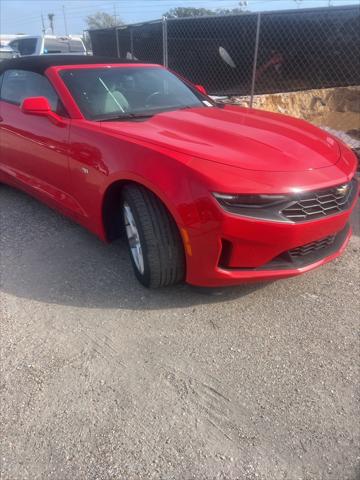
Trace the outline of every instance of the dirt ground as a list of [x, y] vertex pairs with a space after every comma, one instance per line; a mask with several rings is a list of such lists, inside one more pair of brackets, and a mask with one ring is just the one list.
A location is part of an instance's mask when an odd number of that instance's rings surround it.
[[81, 228], [23, 194], [2, 185], [0, 189], [1, 359], [1, 480], [145, 480], [149, 479], [170, 480], [354, 480], [360, 478], [359, 374], [360, 238], [359, 211], [353, 217], [355, 232], [350, 244], [342, 258], [304, 276], [279, 282], [211, 291], [194, 289], [185, 285], [157, 291], [144, 290], [134, 279], [123, 242], [107, 246]]
[[[261, 109], [289, 115], [304, 119], [321, 127], [326, 127], [346, 133], [359, 144], [354, 146], [360, 146], [360, 86], [353, 86], [349, 87], [342, 87], [322, 89], [310, 90], [295, 92], [260, 95], [254, 97], [254, 107]], [[250, 101], [250, 97], [233, 97], [222, 101], [249, 106]]]

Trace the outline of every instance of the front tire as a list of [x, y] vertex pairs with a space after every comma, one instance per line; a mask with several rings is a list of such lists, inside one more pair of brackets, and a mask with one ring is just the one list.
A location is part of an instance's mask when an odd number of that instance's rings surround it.
[[185, 272], [185, 262], [183, 244], [177, 226], [162, 202], [151, 192], [143, 187], [135, 185], [126, 185], [123, 190], [122, 212], [131, 261], [137, 278], [144, 286], [151, 288], [157, 288], [176, 284], [183, 281]]

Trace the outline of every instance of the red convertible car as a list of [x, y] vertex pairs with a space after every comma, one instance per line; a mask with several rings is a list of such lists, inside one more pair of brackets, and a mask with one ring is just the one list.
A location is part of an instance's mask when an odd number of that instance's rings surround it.
[[105, 241], [112, 241], [124, 233], [128, 241], [130, 256], [137, 278], [147, 287], [160, 287], [182, 281], [201, 286], [233, 285], [243, 282], [283, 278], [306, 272], [335, 258], [345, 249], [351, 234], [349, 217], [358, 196], [358, 184], [354, 177], [357, 161], [354, 155], [340, 140], [304, 121], [272, 113], [231, 106], [218, 106], [197, 87], [160, 66], [92, 57], [62, 56], [57, 55], [6, 60], [0, 64], [0, 182], [20, 188], [83, 225]]

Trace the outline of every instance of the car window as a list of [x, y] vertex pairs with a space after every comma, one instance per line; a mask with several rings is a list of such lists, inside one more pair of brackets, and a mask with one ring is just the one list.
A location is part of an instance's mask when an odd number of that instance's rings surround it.
[[55, 39], [49, 38], [45, 38], [44, 47], [44, 54], [52, 54], [65, 53], [69, 53], [69, 44], [67, 39], [62, 39], [64, 40], [53, 38]]
[[51, 106], [52, 110], [62, 116], [66, 116], [65, 110], [57, 94], [47, 78], [44, 76], [34, 72], [19, 70], [9, 70], [5, 72], [1, 88], [1, 99], [8, 102], [18, 105], [20, 105], [25, 98], [41, 96], [47, 98]]
[[9, 43], [10, 47], [14, 50], [20, 53], [20, 55], [32, 55], [36, 53], [36, 48], [38, 39], [36, 37], [32, 38], [29, 38], [17, 39]]
[[44, 47], [44, 54], [72, 53], [79, 52], [84, 53], [85, 51], [84, 47], [81, 41], [77, 40], [70, 40], [67, 38], [45, 38]]
[[70, 52], [75, 53], [75, 52], [79, 53], [83, 53], [85, 52], [85, 48], [83, 44], [80, 40], [69, 40], [69, 46]]

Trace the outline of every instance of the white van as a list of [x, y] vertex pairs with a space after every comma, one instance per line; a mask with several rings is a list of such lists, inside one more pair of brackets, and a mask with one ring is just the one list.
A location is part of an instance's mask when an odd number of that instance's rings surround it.
[[86, 55], [87, 53], [84, 44], [80, 38], [74, 38], [70, 36], [59, 37], [46, 35], [44, 36], [21, 36], [9, 42], [9, 46], [15, 51], [19, 52], [20, 56], [55, 54], [67, 54]]

